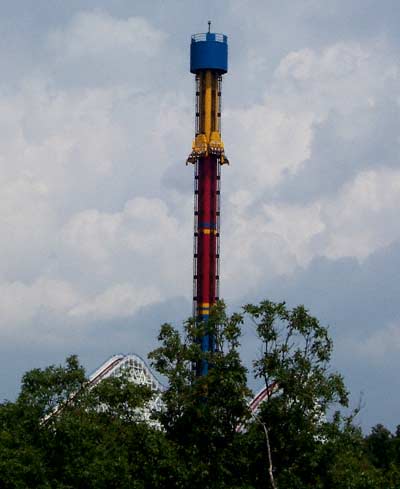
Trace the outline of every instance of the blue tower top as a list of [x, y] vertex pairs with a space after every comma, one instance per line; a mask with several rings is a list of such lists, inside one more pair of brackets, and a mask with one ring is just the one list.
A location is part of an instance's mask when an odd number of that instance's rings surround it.
[[190, 62], [190, 71], [195, 74], [203, 70], [212, 70], [220, 73], [221, 74], [227, 73], [228, 69], [228, 44], [226, 35], [222, 34], [207, 32], [209, 33], [194, 34], [191, 39]]

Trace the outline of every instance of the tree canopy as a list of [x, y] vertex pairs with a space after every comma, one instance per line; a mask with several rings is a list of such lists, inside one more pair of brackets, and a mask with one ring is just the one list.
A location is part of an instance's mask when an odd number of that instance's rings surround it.
[[[332, 370], [330, 362], [333, 345], [327, 329], [302, 306], [290, 309], [283, 303], [274, 303], [266, 300], [256, 305], [245, 305], [239, 313], [228, 315], [223, 303], [216, 304], [208, 322], [198, 323], [189, 318], [180, 330], [167, 323], [161, 326], [158, 347], [148, 355], [152, 367], [168, 381], [163, 397], [163, 409], [152, 414], [158, 423], [149, 424], [140, 413], [153, 394], [147, 387], [131, 383], [128, 370], [117, 377], [107, 378], [93, 387], [75, 355], [68, 358], [64, 365], [32, 370], [23, 376], [19, 397], [13, 402], [7, 401], [0, 403], [0, 487], [9, 488], [179, 488], [183, 489], [264, 488], [400, 488], [400, 426], [394, 434], [382, 425], [377, 425], [366, 437], [354, 423], [354, 413], [344, 416], [340, 410], [348, 405], [348, 395], [341, 375]], [[255, 329], [260, 346], [254, 356], [252, 371], [248, 372], [241, 357], [240, 344], [243, 328]], [[255, 413], [248, 408], [252, 396], [247, 380], [248, 374], [260, 378], [266, 387], [266, 398]], [[216, 351], [202, 353], [199, 340], [206, 333], [215, 335]], [[194, 365], [206, 360], [210, 366], [208, 375], [197, 377]]]

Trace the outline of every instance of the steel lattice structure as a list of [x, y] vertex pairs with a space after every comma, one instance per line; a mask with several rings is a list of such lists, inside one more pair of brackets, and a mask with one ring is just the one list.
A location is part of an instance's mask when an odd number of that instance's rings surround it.
[[95, 371], [89, 376], [89, 384], [92, 387], [108, 377], [115, 377], [120, 375], [124, 372], [128, 372], [129, 379], [135, 384], [148, 386], [154, 393], [154, 395], [145, 408], [140, 410], [141, 417], [150, 424], [159, 427], [158, 423], [151, 419], [152, 412], [161, 410], [163, 405], [162, 400], [162, 394], [165, 388], [157, 379], [151, 371], [144, 360], [135, 354], [119, 354], [111, 357]]
[[[195, 75], [196, 91], [195, 124], [195, 136], [187, 163], [191, 163], [195, 166], [194, 205], [194, 233], [193, 314], [197, 322], [207, 322], [210, 310], [219, 298], [219, 272], [220, 200], [221, 165], [228, 163], [221, 135], [221, 97], [222, 75], [228, 71], [228, 44], [226, 35], [210, 32], [210, 21], [208, 33], [196, 34], [192, 36], [190, 54], [190, 71]], [[215, 337], [209, 333], [205, 333], [201, 340], [202, 352], [216, 351]], [[203, 360], [196, 365], [197, 375], [206, 375], [208, 371], [208, 362]]]

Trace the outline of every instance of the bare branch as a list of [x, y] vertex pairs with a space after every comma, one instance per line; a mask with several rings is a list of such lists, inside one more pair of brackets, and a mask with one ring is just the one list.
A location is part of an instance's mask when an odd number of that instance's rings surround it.
[[278, 488], [275, 481], [273, 471], [273, 466], [271, 449], [269, 435], [268, 429], [265, 423], [261, 420], [259, 416], [254, 415], [255, 420], [261, 424], [263, 428], [266, 440], [267, 448], [268, 470], [270, 482], [273, 489], [278, 489]]

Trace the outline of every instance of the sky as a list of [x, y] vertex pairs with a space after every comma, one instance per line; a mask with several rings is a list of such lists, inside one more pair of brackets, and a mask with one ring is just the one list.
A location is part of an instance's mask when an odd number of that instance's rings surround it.
[[[396, 0], [307, 0], [291, 1], [225, 0], [213, 1], [44, 0], [0, 2], [0, 257], [0, 399], [14, 399], [24, 371], [62, 361], [75, 352], [90, 373], [112, 354], [134, 352], [144, 357], [155, 347], [159, 324], [168, 321], [178, 325], [191, 314], [193, 207], [193, 168], [185, 166], [194, 131], [194, 80], [189, 71], [190, 34], [207, 31], [207, 20], [212, 19], [212, 30], [229, 35], [229, 72], [223, 80], [223, 139], [231, 165], [222, 169], [221, 294], [231, 310], [238, 310], [242, 304], [267, 299], [287, 302], [290, 307], [303, 303], [329, 329], [335, 344], [332, 367], [342, 373], [351, 394], [351, 406], [364, 405], [357, 421], [366, 430], [380, 422], [392, 429], [399, 423], [400, 385], [398, 373], [400, 346], [399, 282], [400, 256], [400, 228], [398, 214], [400, 195], [400, 3]], [[260, 353], [254, 331], [244, 331], [243, 354], [248, 364]]]

